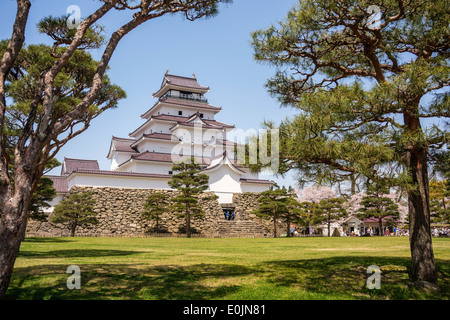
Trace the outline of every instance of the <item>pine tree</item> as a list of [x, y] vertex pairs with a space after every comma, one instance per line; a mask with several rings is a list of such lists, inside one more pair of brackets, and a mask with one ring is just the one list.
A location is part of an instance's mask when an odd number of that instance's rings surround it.
[[59, 204], [55, 206], [53, 213], [54, 213], [50, 220], [51, 222], [56, 223], [67, 224], [67, 227], [70, 231], [71, 236], [74, 237], [76, 229], [79, 226], [89, 225], [99, 223], [96, 217], [97, 213], [94, 210], [93, 206], [95, 205], [96, 201], [90, 192], [82, 192], [80, 193], [72, 193], [69, 197], [62, 200]]
[[[86, 130], [90, 125], [90, 121], [104, 111], [116, 106], [118, 100], [123, 98], [123, 91], [109, 84], [105, 75], [112, 57], [121, 40], [127, 35], [145, 22], [165, 16], [179, 14], [191, 21], [216, 15], [220, 4], [231, 0], [197, 0], [189, 1], [167, 0], [151, 1], [145, 0], [135, 1], [117, 0], [99, 1], [90, 13], [84, 12], [84, 18], [76, 29], [69, 29], [65, 19], [46, 18], [38, 25], [39, 31], [48, 35], [54, 41], [50, 51], [51, 56], [34, 64], [23, 60], [23, 51], [30, 10], [33, 0], [17, 0], [17, 11], [8, 13], [15, 16], [6, 47], [0, 46], [0, 207], [2, 218], [0, 222], [0, 299], [4, 298], [11, 278], [15, 261], [26, 229], [28, 209], [34, 191], [43, 172], [45, 163], [56, 155], [63, 145]], [[15, 142], [13, 157], [15, 169], [13, 178], [8, 172], [11, 156], [5, 147], [10, 137], [4, 132], [11, 103], [15, 105], [20, 104], [28, 109], [19, 120], [20, 135]], [[92, 48], [101, 49], [99, 61], [91, 64], [79, 63], [78, 67], [88, 67], [92, 72], [81, 75], [71, 68], [78, 58], [81, 51]], [[118, 27], [111, 30], [109, 39], [98, 37], [94, 33], [102, 30], [100, 26], [106, 14], [117, 11], [124, 17]], [[19, 78], [26, 79], [29, 84], [22, 93], [13, 98], [10, 89], [18, 89], [11, 83]]]
[[394, 223], [399, 218], [400, 214], [398, 210], [398, 205], [388, 197], [384, 196], [389, 194], [389, 188], [375, 183], [375, 184], [368, 187], [367, 195], [363, 197], [360, 203], [362, 207], [357, 211], [362, 212], [356, 216], [362, 219], [365, 218], [369, 218], [373, 217], [378, 219], [379, 223], [380, 236], [383, 236], [383, 219], [388, 218], [390, 223]]
[[159, 224], [162, 214], [169, 212], [169, 203], [167, 200], [167, 196], [163, 193], [153, 193], [148, 197], [144, 207], [145, 211], [141, 215], [144, 219], [153, 220], [156, 222], [155, 232], [159, 232]]
[[[172, 175], [172, 179], [168, 182], [169, 186], [177, 190], [181, 193], [172, 199], [174, 203], [173, 210], [183, 213], [178, 216], [185, 219], [186, 223], [186, 235], [189, 239], [191, 236], [191, 217], [203, 217], [203, 211], [199, 203], [199, 195], [203, 193], [208, 187], [209, 176], [201, 173], [201, 165], [197, 163], [193, 157], [191, 157], [190, 161], [175, 163], [172, 168], [172, 172], [176, 173]], [[215, 195], [210, 197], [206, 197], [205, 200], [211, 198], [217, 198]]]
[[300, 203], [301, 214], [299, 218], [299, 219], [304, 227], [304, 232], [302, 233], [309, 233], [309, 229], [317, 223], [317, 218], [319, 211], [319, 203], [316, 203], [308, 201], [304, 201]]
[[292, 194], [287, 192], [286, 188], [277, 188], [276, 186], [268, 190], [261, 193], [258, 199], [259, 204], [257, 209], [253, 211], [254, 214], [265, 219], [271, 219], [273, 222], [273, 233], [274, 237], [277, 237], [277, 223], [279, 219], [285, 222], [287, 226], [287, 234], [289, 237], [289, 229], [291, 222], [298, 221], [299, 216], [302, 211], [301, 211], [299, 203], [294, 199]]
[[47, 215], [42, 210], [51, 207], [50, 203], [56, 196], [56, 191], [53, 185], [53, 181], [46, 177], [41, 177], [39, 181], [35, 192], [33, 193], [33, 197], [30, 204], [29, 213], [31, 219], [38, 221], [47, 221]]
[[[412, 280], [438, 283], [431, 238], [428, 176], [429, 154], [445, 146], [449, 138], [448, 127], [434, 119], [450, 118], [448, 87], [449, 82], [448, 47], [450, 32], [448, 25], [448, 0], [427, 1], [307, 0], [301, 0], [287, 15], [284, 21], [253, 33], [253, 44], [256, 60], [277, 67], [276, 74], [267, 83], [268, 91], [284, 105], [295, 108], [298, 113], [282, 122], [278, 128], [268, 122], [266, 127], [278, 129], [280, 138], [280, 169], [284, 172], [295, 170], [317, 182], [335, 182], [358, 177], [371, 180], [384, 180], [387, 185], [403, 187], [408, 193], [412, 266]], [[374, 11], [382, 17], [373, 24]]]
[[328, 236], [331, 237], [331, 224], [338, 221], [344, 217], [348, 216], [347, 212], [342, 205], [346, 201], [342, 198], [339, 198], [335, 198], [325, 199], [320, 201], [317, 210], [317, 222], [326, 223], [328, 231]]
[[430, 182], [430, 203], [431, 219], [432, 223], [440, 224], [445, 223], [449, 223], [450, 219], [450, 215], [449, 186], [448, 180], [438, 181], [439, 180], [434, 180]]

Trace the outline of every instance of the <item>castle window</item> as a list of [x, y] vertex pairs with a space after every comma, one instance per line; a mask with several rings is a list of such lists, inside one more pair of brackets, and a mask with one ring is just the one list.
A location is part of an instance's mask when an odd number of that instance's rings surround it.
[[183, 113], [183, 111], [178, 111], [178, 115], [182, 115]]
[[200, 113], [200, 118], [203, 118], [204, 117], [203, 113]]

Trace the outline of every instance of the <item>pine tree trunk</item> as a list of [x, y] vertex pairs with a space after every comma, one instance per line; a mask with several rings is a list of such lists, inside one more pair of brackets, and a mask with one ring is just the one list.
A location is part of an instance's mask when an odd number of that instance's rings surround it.
[[191, 238], [190, 221], [190, 208], [188, 203], [186, 206], [186, 234], [187, 238]]
[[429, 190], [427, 166], [427, 161], [426, 150], [415, 150], [408, 152], [408, 165], [412, 179], [412, 183], [418, 187], [408, 192], [409, 222], [411, 255], [412, 259], [412, 281], [426, 281], [435, 284], [437, 283], [437, 275], [432, 245], [430, 218]]
[[274, 238], [278, 237], [277, 236], [277, 232], [276, 219], [276, 212], [274, 208], [273, 210], [273, 215], [274, 231]]
[[70, 228], [71, 236], [72, 237], [76, 236], [75, 235], [76, 227], [76, 222], [73, 222]]
[[20, 248], [21, 243], [24, 238], [27, 221], [27, 212], [25, 212], [24, 208], [16, 208], [12, 206], [7, 206], [2, 213], [2, 222], [0, 228], [0, 300], [4, 299], [13, 271], [14, 264]]
[[26, 180], [25, 183], [17, 182], [15, 186], [18, 191], [11, 197], [2, 197], [2, 199], [7, 199], [0, 203], [1, 210], [0, 233], [0, 300], [5, 298], [6, 292], [12, 275], [14, 264], [20, 248], [21, 243], [25, 236], [26, 227], [27, 223], [29, 202], [31, 197], [31, 188], [27, 187], [30, 180]]
[[290, 226], [291, 224], [290, 219], [287, 219], [287, 237], [290, 237], [291, 235], [290, 230]]

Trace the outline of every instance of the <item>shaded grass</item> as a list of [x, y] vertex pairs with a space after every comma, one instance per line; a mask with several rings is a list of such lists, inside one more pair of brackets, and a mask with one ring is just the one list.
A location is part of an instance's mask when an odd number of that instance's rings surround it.
[[[314, 238], [242, 239], [128, 238], [32, 238], [24, 240], [15, 268], [10, 287], [7, 293], [7, 299], [88, 299], [211, 300], [244, 300], [343, 299], [450, 299], [450, 239], [434, 239], [434, 249], [439, 276], [440, 293], [423, 292], [409, 286], [410, 259], [408, 239], [404, 238]], [[366, 289], [367, 267], [374, 264], [381, 268], [381, 290]], [[66, 273], [67, 266], [77, 264], [81, 270], [81, 290], [67, 290], [66, 281], [70, 275]]]

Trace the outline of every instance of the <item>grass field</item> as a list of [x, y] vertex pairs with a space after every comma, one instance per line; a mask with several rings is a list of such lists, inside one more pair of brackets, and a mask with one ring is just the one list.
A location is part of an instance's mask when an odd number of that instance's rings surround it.
[[[412, 288], [409, 284], [410, 255], [408, 237], [278, 238], [228, 238], [222, 239], [184, 238], [28, 238], [23, 242], [6, 299], [95, 299], [222, 300], [241, 300], [354, 299], [450, 299], [450, 238], [433, 239], [434, 250], [439, 276], [440, 293], [431, 294]], [[81, 290], [67, 290], [66, 282], [69, 276], [66, 272], [68, 265], [78, 265], [81, 270]], [[366, 287], [367, 269], [371, 264], [381, 267], [381, 289], [370, 290]]]

